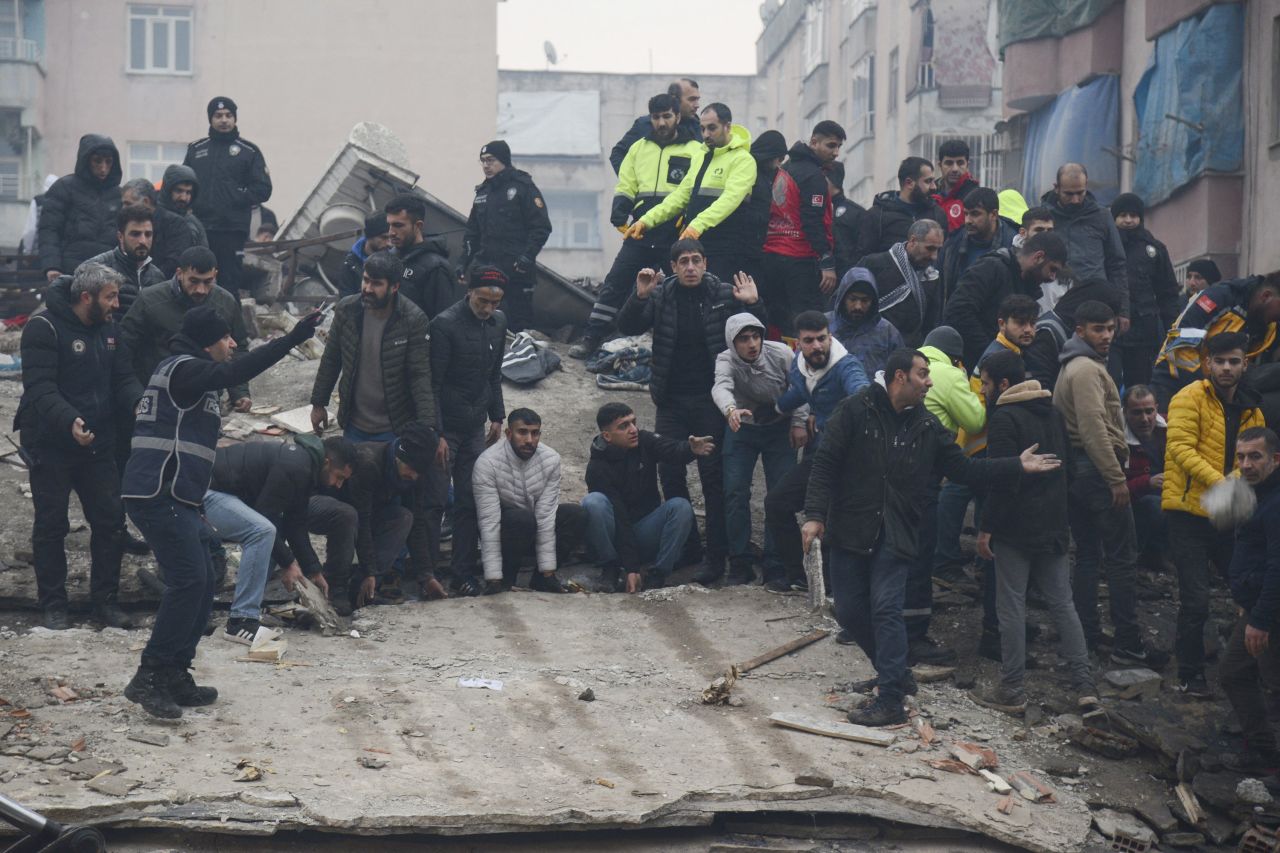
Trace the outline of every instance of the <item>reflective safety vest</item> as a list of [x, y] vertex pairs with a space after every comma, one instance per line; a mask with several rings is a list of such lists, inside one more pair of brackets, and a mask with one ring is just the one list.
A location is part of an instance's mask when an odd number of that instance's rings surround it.
[[[1211, 318], [1204, 328], [1180, 328], [1185, 312], [1198, 300], [1192, 299], [1169, 330], [1155, 363], [1157, 370], [1167, 370], [1170, 376], [1182, 378], [1188, 380], [1207, 375], [1204, 369], [1205, 345], [1208, 339], [1218, 334], [1242, 331], [1246, 325], [1247, 309], [1242, 305], [1223, 306]], [[1246, 356], [1251, 362], [1272, 347], [1277, 339], [1276, 323], [1269, 323], [1263, 336], [1252, 342]]]
[[174, 369], [181, 363], [195, 359], [189, 355], [169, 356], [158, 365], [137, 405], [135, 413], [136, 422], [131, 445], [132, 451], [122, 480], [122, 498], [154, 498], [159, 496], [169, 479], [169, 492], [175, 500], [195, 506], [201, 505], [211, 479], [221, 419], [217, 392], [207, 391], [192, 405], [184, 408], [178, 405], [170, 394], [169, 385]]

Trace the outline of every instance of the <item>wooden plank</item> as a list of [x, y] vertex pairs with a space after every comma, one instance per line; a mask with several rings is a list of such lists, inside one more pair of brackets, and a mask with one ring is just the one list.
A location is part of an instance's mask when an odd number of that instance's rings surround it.
[[883, 747], [887, 747], [895, 741], [895, 735], [889, 732], [882, 731], [845, 722], [819, 720], [801, 715], [787, 712], [775, 712], [769, 716], [770, 722], [776, 725], [809, 733], [861, 742]]
[[829, 635], [829, 631], [819, 629], [773, 649], [737, 665], [737, 670], [740, 675], [818, 641]]

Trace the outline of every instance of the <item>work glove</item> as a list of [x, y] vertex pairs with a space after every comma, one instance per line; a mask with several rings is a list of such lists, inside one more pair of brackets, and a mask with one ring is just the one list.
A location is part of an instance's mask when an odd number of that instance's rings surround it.
[[686, 226], [680, 235], [680, 240], [689, 239], [698, 240], [700, 237], [700, 231], [691, 226]]
[[647, 229], [647, 225], [643, 221], [637, 220], [626, 230], [625, 235], [628, 239], [642, 239]]
[[316, 309], [298, 320], [295, 326], [284, 336], [295, 346], [308, 340], [314, 336], [317, 328], [324, 319], [324, 312], [320, 309]]

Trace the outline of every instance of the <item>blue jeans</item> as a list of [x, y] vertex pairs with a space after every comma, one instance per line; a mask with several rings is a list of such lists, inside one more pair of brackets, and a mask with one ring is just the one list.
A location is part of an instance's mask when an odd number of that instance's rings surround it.
[[[789, 419], [785, 418], [767, 427], [744, 423], [736, 433], [725, 426], [722, 456], [724, 473], [725, 515], [731, 567], [750, 569], [751, 561], [750, 539], [751, 527], [750, 503], [752, 482], [757, 458], [762, 458], [767, 490], [771, 490], [796, 464], [796, 450], [790, 446]], [[785, 572], [770, 531], [766, 527], [764, 542], [764, 570], [766, 577], [783, 576]]]
[[831, 579], [835, 601], [835, 615], [840, 626], [851, 634], [875, 667], [882, 699], [901, 702], [903, 695], [903, 683], [907, 674], [907, 636], [903, 613], [905, 590], [912, 561], [896, 556], [879, 541], [870, 555], [864, 555], [835, 547], [831, 548]]
[[343, 437], [348, 440], [354, 442], [387, 442], [392, 441], [398, 437], [395, 432], [372, 433], [368, 433], [361, 430], [349, 421], [343, 432]]
[[214, 592], [214, 578], [208, 543], [210, 531], [198, 508], [178, 502], [167, 496], [147, 499], [124, 499], [126, 512], [150, 546], [165, 579], [165, 586], [150, 637], [142, 653], [141, 662], [144, 667], [190, 667], [210, 614]]
[[[641, 559], [651, 562], [653, 576], [664, 578], [671, 573], [694, 524], [694, 516], [691, 504], [685, 498], [671, 498], [643, 517], [632, 523], [632, 533]], [[591, 492], [581, 501], [586, 514], [586, 540], [589, 551], [598, 564], [604, 566], [616, 566], [620, 563], [616, 545], [616, 527], [613, 505], [605, 493]]]
[[261, 603], [270, 573], [273, 548], [277, 532], [273, 524], [235, 496], [210, 489], [204, 497], [205, 518], [220, 540], [241, 544], [241, 556], [237, 574], [235, 592], [230, 612], [232, 618], [257, 620], [261, 614]]

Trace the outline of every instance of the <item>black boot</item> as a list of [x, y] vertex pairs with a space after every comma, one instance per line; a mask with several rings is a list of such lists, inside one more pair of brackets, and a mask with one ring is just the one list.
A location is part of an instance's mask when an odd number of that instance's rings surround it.
[[134, 627], [133, 621], [117, 604], [112, 598], [94, 604], [91, 611], [91, 619], [105, 627], [110, 627], [126, 629], [130, 629]]
[[151, 548], [146, 541], [133, 535], [126, 527], [120, 534], [120, 541], [123, 548], [126, 552], [137, 555], [144, 555], [151, 552]]
[[59, 631], [68, 629], [71, 627], [67, 608], [64, 606], [53, 606], [45, 609], [43, 625], [46, 629]]
[[158, 597], [163, 596], [166, 586], [163, 575], [158, 566], [154, 568], [142, 567], [137, 570], [136, 574], [139, 581], [149, 592]]
[[731, 563], [729, 573], [726, 580], [727, 585], [754, 584], [756, 580], [754, 569], [750, 562], [735, 564]]
[[151, 716], [164, 719], [176, 719], [182, 717], [182, 711], [171, 694], [168, 684], [169, 679], [163, 669], [156, 667], [140, 666], [135, 675], [123, 692], [127, 699], [140, 705]]
[[173, 668], [168, 671], [168, 677], [167, 686], [171, 697], [177, 705], [186, 707], [211, 705], [217, 700], [218, 692], [216, 688], [197, 685], [188, 668]]
[[724, 575], [725, 570], [723, 561], [707, 558], [699, 569], [692, 576], [691, 580], [704, 586], [710, 586], [718, 582]]

